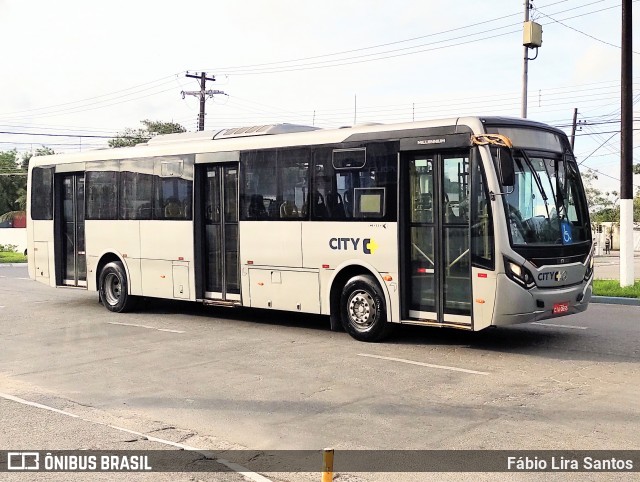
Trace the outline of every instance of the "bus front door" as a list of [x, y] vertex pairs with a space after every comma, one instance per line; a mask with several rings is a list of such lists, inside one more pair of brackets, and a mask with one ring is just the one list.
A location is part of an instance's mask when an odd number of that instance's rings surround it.
[[238, 242], [238, 164], [217, 164], [206, 166], [204, 184], [204, 199], [203, 208], [204, 224], [204, 266], [204, 294], [206, 299], [228, 301], [240, 301]]
[[403, 188], [400, 193], [405, 193], [402, 221], [404, 242], [403, 258], [400, 265], [404, 268], [403, 298], [404, 316], [417, 321], [434, 321], [451, 325], [471, 326], [471, 277], [469, 235], [470, 165], [468, 152], [441, 153], [433, 152], [408, 155], [402, 158]]
[[60, 263], [58, 267], [59, 279], [64, 286], [87, 286], [86, 275], [85, 230], [85, 212], [84, 173], [60, 174], [58, 188], [60, 203], [58, 204], [60, 211], [57, 217], [58, 225], [57, 233], [62, 243], [55, 243], [59, 246], [59, 255]]

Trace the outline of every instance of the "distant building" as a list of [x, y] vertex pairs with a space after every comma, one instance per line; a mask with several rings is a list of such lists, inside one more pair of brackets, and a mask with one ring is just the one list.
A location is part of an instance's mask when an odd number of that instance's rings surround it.
[[[601, 223], [594, 223], [592, 231], [593, 237], [597, 244], [596, 249], [596, 254], [604, 254], [607, 239], [610, 240], [612, 250], [620, 250], [620, 227], [618, 222], [603, 222]], [[633, 241], [634, 247], [634, 251], [640, 251], [640, 223], [634, 223]]]
[[16, 246], [16, 251], [22, 253], [26, 254], [27, 246], [26, 219], [26, 213], [23, 211], [15, 211], [13, 212], [6, 213], [0, 216], [0, 245], [11, 245]]

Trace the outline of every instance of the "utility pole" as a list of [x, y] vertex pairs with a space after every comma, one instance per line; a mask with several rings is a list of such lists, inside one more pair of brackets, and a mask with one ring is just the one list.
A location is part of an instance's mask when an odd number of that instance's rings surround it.
[[622, 0], [622, 7], [621, 79], [621, 162], [620, 217], [620, 283], [621, 287], [634, 285], [633, 214], [633, 115], [632, 42], [632, 0]]
[[356, 125], [357, 113], [357, 94], [354, 94], [354, 119], [353, 123], [354, 127]]
[[191, 74], [187, 71], [186, 77], [192, 78], [200, 80], [200, 91], [183, 91], [181, 92], [183, 100], [187, 94], [188, 95], [199, 97], [200, 103], [200, 107], [198, 119], [198, 131], [204, 131], [205, 106], [206, 96], [213, 98], [214, 95], [219, 94], [228, 95], [224, 92], [219, 90], [206, 90], [206, 81], [216, 81], [215, 76], [207, 77], [205, 72], [198, 74]]
[[[524, 53], [523, 62], [522, 95], [521, 116], [523, 118], [527, 118], [528, 87], [528, 52], [529, 48], [526, 44], [523, 48]], [[525, 16], [524, 21], [526, 25], [529, 20], [530, 0], [525, 0]]]
[[574, 150], [575, 142], [575, 138], [577, 126], [577, 119], [578, 109], [574, 108], [573, 118], [572, 127], [571, 138], [570, 142], [572, 151]]
[[[542, 44], [542, 28], [540, 24], [529, 20], [529, 12], [532, 7], [531, 0], [525, 0], [525, 17], [523, 27], [523, 65], [522, 88], [521, 118], [527, 118], [528, 88], [528, 64], [529, 60], [535, 60], [538, 55], [538, 49]], [[533, 48], [537, 49], [534, 58], [528, 58], [528, 51]]]

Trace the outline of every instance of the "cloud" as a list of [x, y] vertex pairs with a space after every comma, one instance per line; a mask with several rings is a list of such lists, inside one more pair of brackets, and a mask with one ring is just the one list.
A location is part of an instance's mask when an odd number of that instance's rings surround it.
[[584, 50], [575, 62], [573, 82], [579, 83], [607, 81], [620, 75], [620, 50], [606, 45], [592, 45]]

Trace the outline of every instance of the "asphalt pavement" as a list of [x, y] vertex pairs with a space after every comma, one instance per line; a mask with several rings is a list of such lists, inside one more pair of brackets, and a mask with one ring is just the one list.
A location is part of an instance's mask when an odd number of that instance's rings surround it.
[[[63, 448], [172, 447], [169, 441], [209, 450], [248, 449], [256, 450], [333, 448], [385, 450], [396, 449], [568, 449], [637, 449], [640, 445], [640, 369], [640, 307], [592, 304], [585, 313], [530, 324], [490, 329], [476, 333], [443, 329], [403, 326], [385, 343], [359, 343], [344, 333], [330, 332], [325, 317], [286, 313], [206, 307], [193, 303], [148, 300], [136, 313], [118, 315], [108, 312], [98, 303], [96, 293], [81, 290], [51, 288], [27, 279], [26, 267], [0, 267], [0, 394], [0, 448], [59, 449]], [[428, 480], [630, 480], [622, 474], [523, 474], [359, 474], [337, 474], [340, 482]], [[151, 480], [213, 480], [230, 474], [152, 474]], [[264, 473], [271, 480], [319, 480], [319, 473], [296, 474]], [[15, 401], [15, 397], [74, 415], [67, 415]], [[112, 474], [97, 474], [95, 480], [132, 480]], [[46, 480], [85, 480], [65, 476]]]
[[[607, 279], [620, 280], [620, 262], [619, 251], [613, 251], [609, 254], [595, 257], [595, 268], [594, 266], [595, 279]], [[636, 252], [634, 258], [634, 275], [635, 279], [640, 279], [640, 252]]]

